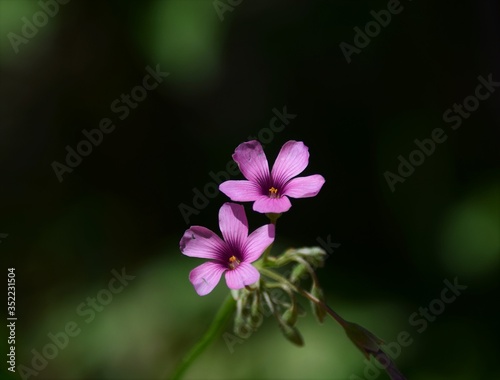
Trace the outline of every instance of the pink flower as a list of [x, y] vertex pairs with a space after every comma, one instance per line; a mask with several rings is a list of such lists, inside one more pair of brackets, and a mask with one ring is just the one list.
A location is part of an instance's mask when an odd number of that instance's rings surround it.
[[225, 203], [219, 210], [219, 224], [224, 240], [207, 228], [200, 226], [193, 226], [185, 232], [180, 242], [180, 250], [186, 256], [209, 259], [213, 260], [196, 267], [190, 273], [189, 278], [197, 293], [201, 296], [208, 294], [215, 288], [224, 272], [227, 285], [230, 289], [240, 289], [259, 280], [260, 276], [258, 270], [250, 264], [257, 260], [268, 246], [274, 241], [275, 232], [274, 225], [270, 224], [262, 226], [249, 235], [247, 218], [243, 206], [232, 203]]
[[229, 180], [220, 184], [219, 189], [232, 200], [240, 202], [254, 201], [253, 210], [262, 213], [280, 213], [288, 211], [291, 206], [289, 198], [304, 198], [316, 196], [326, 180], [320, 174], [294, 178], [307, 167], [309, 156], [308, 148], [300, 141], [288, 141], [282, 147], [270, 173], [268, 162], [261, 145], [258, 141], [254, 140], [239, 145], [232, 157], [237, 163], [243, 175], [248, 180]]

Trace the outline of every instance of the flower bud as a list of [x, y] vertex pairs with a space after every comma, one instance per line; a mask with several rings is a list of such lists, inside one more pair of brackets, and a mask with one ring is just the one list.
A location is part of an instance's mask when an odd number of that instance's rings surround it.
[[303, 338], [298, 329], [285, 323], [282, 319], [278, 317], [278, 320], [280, 328], [283, 334], [289, 341], [298, 346], [303, 346], [304, 344]]

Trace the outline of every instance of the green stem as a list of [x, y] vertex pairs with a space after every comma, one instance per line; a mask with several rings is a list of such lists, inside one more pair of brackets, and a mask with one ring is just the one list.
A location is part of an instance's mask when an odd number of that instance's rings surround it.
[[[268, 257], [272, 248], [274, 242], [272, 242], [264, 252], [262, 255], [261, 259], [264, 266], [267, 263], [268, 259]], [[275, 214], [269, 213], [265, 215], [270, 219], [271, 223], [272, 224], [276, 227], [276, 223], [281, 214]]]
[[230, 318], [235, 308], [236, 302], [230, 293], [223, 304], [222, 304], [209, 328], [204, 335], [199, 341], [184, 357], [175, 369], [169, 379], [176, 380], [181, 379], [184, 373], [204, 350], [213, 342], [215, 338], [219, 336], [226, 323]]
[[268, 261], [269, 260], [268, 257], [269, 255], [273, 245], [273, 243], [272, 242], [264, 252], [262, 255], [261, 260], [260, 260], [264, 266]]

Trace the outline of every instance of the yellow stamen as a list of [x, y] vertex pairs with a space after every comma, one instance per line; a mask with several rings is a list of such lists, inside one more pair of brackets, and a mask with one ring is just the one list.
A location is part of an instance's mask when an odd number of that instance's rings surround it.
[[238, 260], [234, 255], [229, 258], [229, 267], [230, 269], [234, 269], [240, 264], [240, 260]]
[[278, 189], [277, 189], [273, 187], [272, 186], [269, 190], [269, 195], [271, 198], [275, 198], [277, 197]]

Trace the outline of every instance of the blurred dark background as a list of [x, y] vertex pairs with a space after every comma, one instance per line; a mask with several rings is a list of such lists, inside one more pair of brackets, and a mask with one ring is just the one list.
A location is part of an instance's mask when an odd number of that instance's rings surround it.
[[[500, 83], [500, 6], [497, 1], [400, 1], [399, 13], [347, 62], [340, 43], [354, 45], [355, 26], [363, 30], [375, 13], [388, 8], [388, 1], [268, 1], [246, 0], [78, 1], [67, 2], [1, 0], [0, 164], [2, 171], [0, 228], [2, 268], [16, 267], [16, 364], [32, 368], [33, 352], [51, 342], [47, 334], [62, 331], [71, 320], [82, 329], [35, 377], [39, 379], [160, 379], [204, 332], [227, 291], [223, 281], [208, 297], [197, 296], [186, 276], [199, 261], [179, 254], [178, 241], [189, 224], [204, 225], [218, 232], [217, 211], [227, 198], [219, 193], [186, 221], [179, 209], [181, 204], [193, 207], [194, 191], [214, 181], [209, 174], [224, 171], [236, 146], [268, 127], [277, 109], [297, 116], [264, 145], [271, 163], [285, 141], [303, 140], [312, 154], [305, 175], [320, 173], [327, 181], [317, 198], [294, 200], [292, 209], [279, 220], [277, 247], [317, 245], [317, 238], [340, 244], [318, 272], [331, 305], [348, 319], [362, 324], [390, 343], [402, 331], [408, 331], [414, 342], [395, 359], [409, 379], [499, 379], [497, 310], [500, 271], [499, 86], [454, 130], [442, 114], [474, 93], [481, 76]], [[331, 321], [319, 326], [310, 314], [298, 321], [307, 345], [300, 349], [287, 344], [269, 317], [260, 330], [230, 353], [222, 338], [195, 363], [186, 378], [339, 379], [363, 378], [364, 359]], [[78, 305], [107, 287], [113, 269], [137, 276], [89, 323], [76, 312]], [[383, 173], [398, 174], [399, 156], [407, 159], [416, 148], [414, 140], [430, 139], [434, 129], [441, 128], [447, 136], [410, 176], [390, 187]], [[80, 164], [58, 178], [53, 168], [55, 161], [66, 166], [66, 146], [74, 148], [107, 117], [115, 126]], [[445, 280], [455, 280], [468, 287], [420, 333], [409, 321], [411, 315], [441, 296]], [[146, 98], [125, 110], [121, 94], [131, 94], [150, 71], [169, 72], [153, 90], [134, 93]], [[265, 216], [252, 213], [246, 204], [252, 230], [266, 222]], [[9, 372], [4, 362], [3, 377], [22, 378]]]

